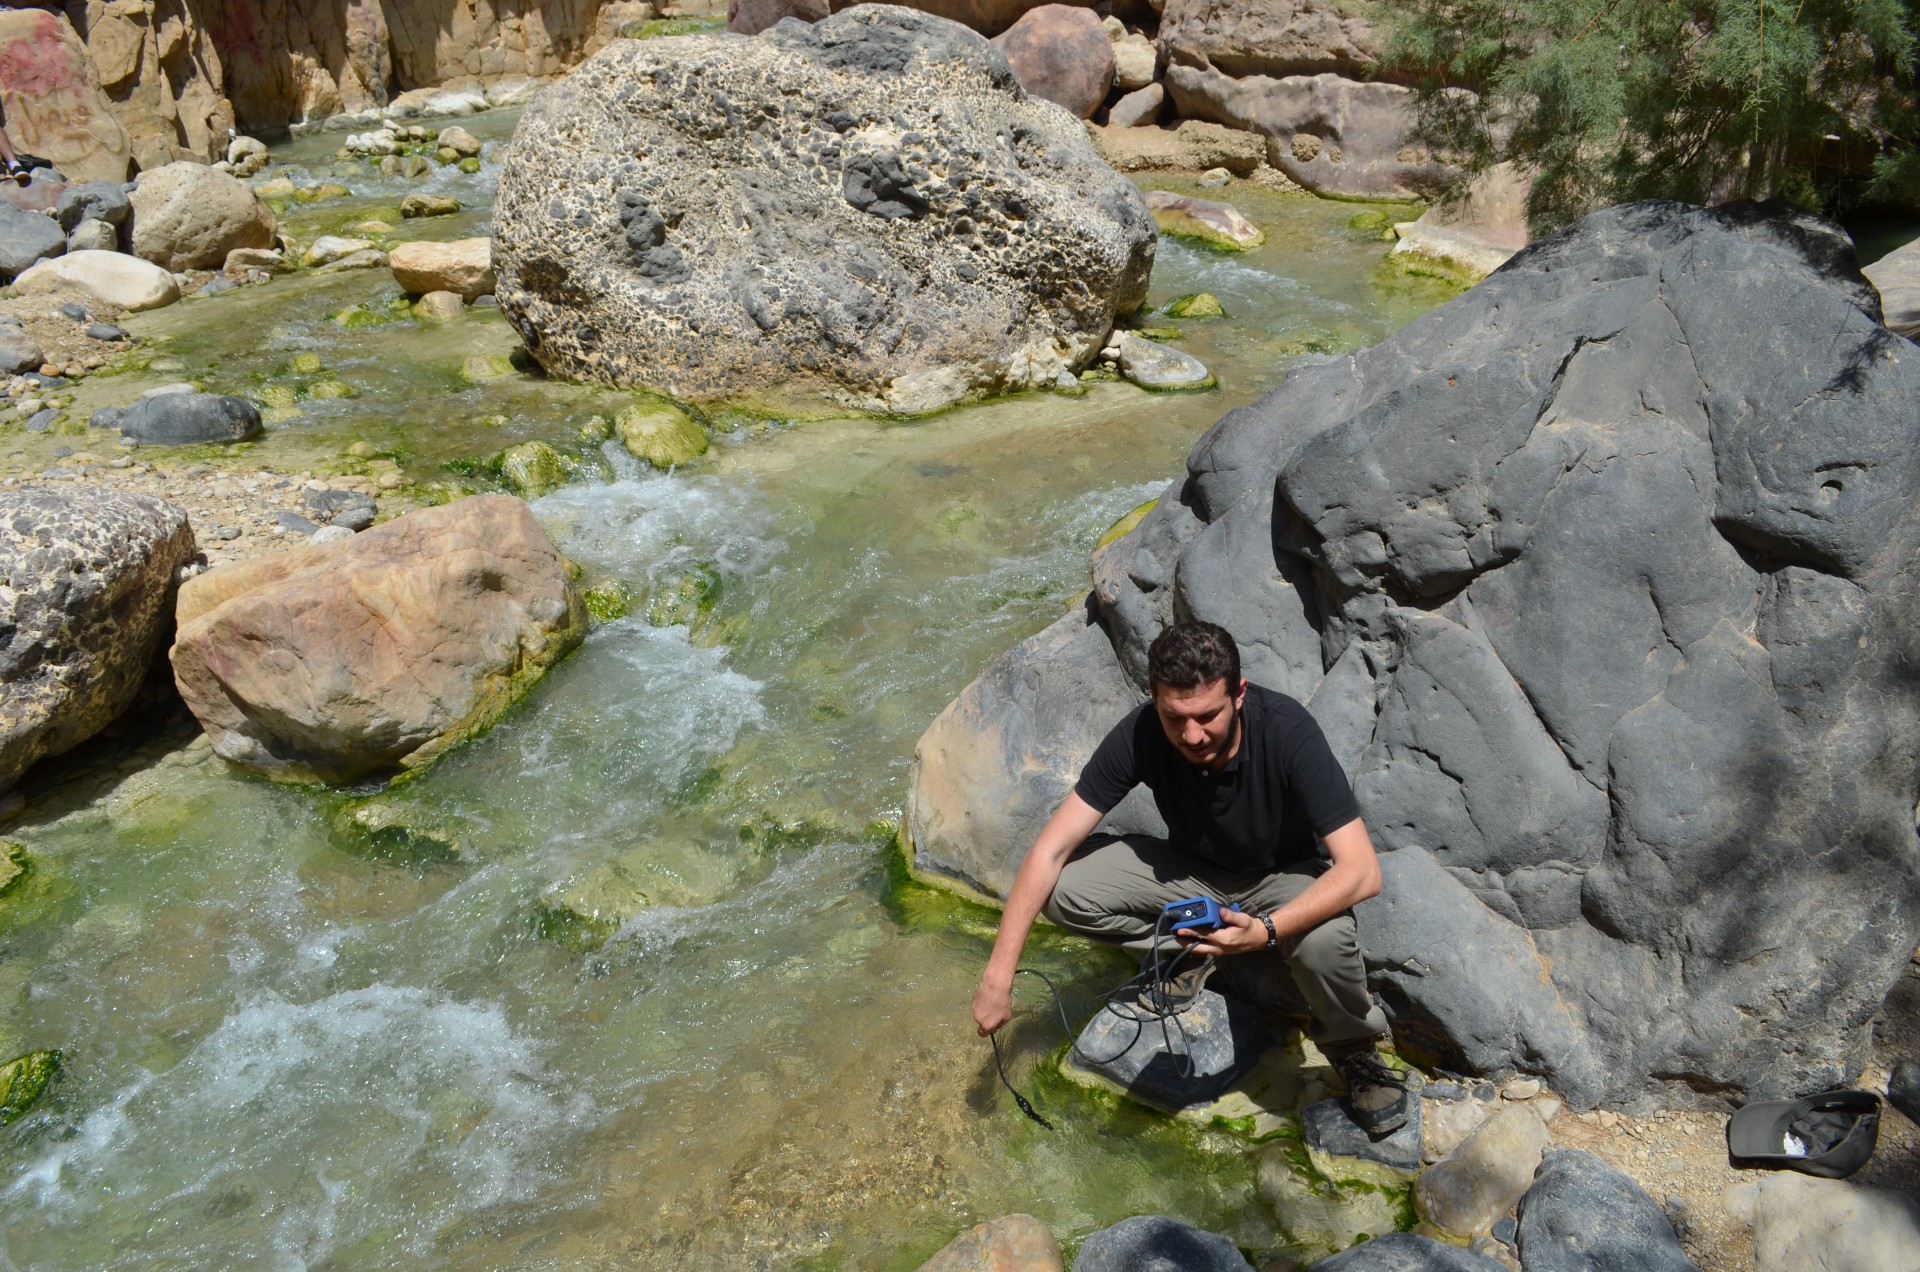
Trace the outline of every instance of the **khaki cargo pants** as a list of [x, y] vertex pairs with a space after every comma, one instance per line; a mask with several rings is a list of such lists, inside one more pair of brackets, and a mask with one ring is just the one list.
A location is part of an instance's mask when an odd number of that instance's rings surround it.
[[[1304, 891], [1325, 867], [1313, 862], [1268, 875], [1235, 875], [1179, 851], [1166, 840], [1145, 836], [1094, 835], [1072, 854], [1043, 910], [1047, 917], [1062, 927], [1145, 956], [1152, 950], [1156, 921], [1167, 902], [1208, 895], [1223, 903], [1236, 902], [1249, 914], [1269, 914]], [[1245, 1000], [1296, 1009], [1303, 1000], [1314, 1021], [1308, 1035], [1324, 1050], [1345, 1051], [1389, 1032], [1385, 1016], [1368, 991], [1355, 920], [1349, 910], [1300, 935], [1282, 939], [1277, 951], [1221, 957], [1217, 965], [1218, 988]], [[1163, 948], [1177, 948], [1170, 934], [1163, 931]]]

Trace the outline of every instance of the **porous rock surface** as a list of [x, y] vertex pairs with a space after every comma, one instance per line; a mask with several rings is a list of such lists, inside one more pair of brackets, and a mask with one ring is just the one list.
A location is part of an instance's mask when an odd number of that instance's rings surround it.
[[520, 499], [493, 494], [417, 511], [339, 542], [304, 547], [213, 571], [188, 581], [178, 600], [179, 633], [170, 655], [180, 693], [224, 759], [282, 779], [339, 782], [368, 773], [418, 766], [490, 724], [515, 697], [584, 638], [586, 611], [560, 557]]
[[77, 488], [57, 490], [29, 486], [0, 491], [0, 791], [12, 787], [26, 768], [43, 757], [61, 754], [89, 738], [129, 705], [160, 651], [172, 619], [170, 603], [175, 571], [193, 559], [197, 549], [185, 510], [150, 496]]
[[273, 212], [246, 182], [198, 163], [181, 161], [142, 174], [131, 196], [131, 249], [133, 254], [171, 271], [221, 267], [230, 251], [242, 248], [268, 248], [274, 245], [277, 225]]
[[1920, 544], [1920, 358], [1886, 328], [1844, 236], [1827, 224], [1776, 208], [1639, 203], [1602, 212], [1524, 250], [1482, 284], [1375, 348], [1296, 372], [1268, 397], [1217, 422], [1151, 513], [1093, 559], [1095, 614], [1076, 612], [1004, 656], [939, 717], [922, 740], [908, 814], [918, 871], [998, 892], [1097, 740], [1142, 689], [1146, 644], [1175, 614], [1218, 621], [1238, 636], [1250, 677], [1308, 703], [1347, 770], [1383, 861], [1384, 894], [1358, 908], [1364, 948], [1402, 1051], [1472, 1072], [1533, 1072], [1576, 1105], [1735, 1099], [1840, 1086], [1860, 1070], [1875, 1012], [1920, 938], [1914, 813], [1920, 725], [1914, 549]]
[[862, 409], [916, 414], [989, 393], [1048, 383], [1092, 358], [1116, 315], [1141, 303], [1153, 261], [1154, 227], [1137, 190], [1095, 158], [1079, 123], [1055, 105], [1026, 96], [991, 43], [956, 24], [891, 5], [859, 6], [814, 25], [784, 24], [750, 40], [724, 35], [613, 44], [534, 100], [520, 123], [503, 169], [493, 228], [499, 302], [541, 364], [554, 375], [654, 388], [688, 400], [715, 400], [797, 385]]

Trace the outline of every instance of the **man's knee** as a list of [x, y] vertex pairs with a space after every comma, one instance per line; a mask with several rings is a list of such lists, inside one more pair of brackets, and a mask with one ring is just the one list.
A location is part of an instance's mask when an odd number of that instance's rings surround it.
[[1339, 914], [1300, 936], [1289, 956], [1289, 961], [1298, 971], [1321, 977], [1348, 972], [1362, 963], [1356, 925], [1350, 914]]

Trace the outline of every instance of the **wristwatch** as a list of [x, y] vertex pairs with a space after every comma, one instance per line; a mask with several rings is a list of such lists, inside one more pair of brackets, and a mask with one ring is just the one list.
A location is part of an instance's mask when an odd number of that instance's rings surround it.
[[1264, 914], [1257, 916], [1267, 929], [1268, 937], [1265, 950], [1275, 950], [1278, 944], [1276, 930], [1270, 917]]

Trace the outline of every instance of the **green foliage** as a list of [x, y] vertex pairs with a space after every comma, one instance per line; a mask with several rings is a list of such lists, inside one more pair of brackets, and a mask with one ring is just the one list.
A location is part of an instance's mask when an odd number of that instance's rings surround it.
[[1535, 176], [1527, 211], [1536, 231], [1551, 230], [1599, 206], [1645, 198], [1671, 198], [1703, 203], [1739, 197], [1780, 197], [1814, 209], [1920, 190], [1920, 113], [1916, 109], [1916, 33], [1920, 31], [1920, 0], [1411, 0], [1394, 11], [1387, 63], [1415, 82], [1418, 92], [1416, 138], [1472, 174], [1510, 156]]

